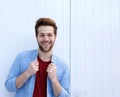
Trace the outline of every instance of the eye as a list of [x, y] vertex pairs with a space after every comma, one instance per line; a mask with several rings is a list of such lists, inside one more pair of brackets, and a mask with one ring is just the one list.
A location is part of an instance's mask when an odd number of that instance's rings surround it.
[[44, 37], [46, 35], [42, 34], [39, 34], [39, 37]]
[[54, 35], [50, 33], [50, 34], [47, 35], [50, 37], [52, 37]]

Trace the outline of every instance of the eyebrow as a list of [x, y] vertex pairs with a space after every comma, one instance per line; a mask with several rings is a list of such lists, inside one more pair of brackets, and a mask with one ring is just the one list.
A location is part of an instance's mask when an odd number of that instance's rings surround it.
[[37, 34], [55, 34], [53, 32], [43, 33], [45, 32], [41, 32]]

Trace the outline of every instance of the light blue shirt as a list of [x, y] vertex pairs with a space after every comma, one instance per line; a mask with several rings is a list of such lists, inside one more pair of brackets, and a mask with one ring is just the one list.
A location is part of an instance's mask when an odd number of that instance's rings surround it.
[[[33, 75], [24, 83], [24, 84], [21, 88], [17, 89], [16, 86], [15, 82], [17, 77], [22, 73], [26, 71], [28, 68], [30, 63], [37, 58], [38, 54], [38, 50], [32, 50], [30, 51], [25, 51], [21, 53], [18, 55], [17, 56], [14, 61], [10, 70], [9, 74], [5, 83], [5, 87], [6, 87], [8, 91], [13, 92], [15, 92], [15, 97], [32, 97], [33, 95], [35, 81], [35, 77], [37, 76]], [[58, 57], [54, 55], [52, 55], [52, 62], [56, 65], [57, 71], [57, 75], [60, 85], [61, 83], [62, 90], [59, 96], [57, 97], [70, 97], [70, 74], [69, 70], [68, 65], [67, 65]], [[55, 97], [53, 93], [53, 91], [50, 79], [48, 77], [47, 80], [47, 97]]]

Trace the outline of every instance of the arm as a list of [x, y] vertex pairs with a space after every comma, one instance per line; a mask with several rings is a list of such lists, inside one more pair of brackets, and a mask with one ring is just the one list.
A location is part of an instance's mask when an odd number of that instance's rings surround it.
[[20, 67], [21, 63], [21, 55], [18, 55], [15, 59], [12, 65], [7, 78], [5, 82], [5, 86], [7, 90], [11, 92], [15, 91], [20, 87], [26, 82], [27, 78], [29, 78], [32, 73], [33, 72], [29, 72], [33, 70], [31, 70], [32, 68], [31, 64], [29, 68], [29, 69], [23, 73], [21, 75], [21, 68], [20, 70], [21, 66]]
[[51, 63], [51, 65], [50, 63], [47, 69], [48, 75], [48, 76], [50, 79], [52, 84], [53, 90], [55, 97], [59, 97], [58, 96], [61, 92], [62, 88], [57, 78], [56, 73], [56, 69], [55, 65]]
[[58, 80], [56, 79], [58, 78], [51, 80], [52, 84], [53, 90], [55, 97], [59, 97], [58, 96], [61, 92], [62, 88]]
[[16, 78], [16, 87], [19, 88], [26, 82], [29, 77], [36, 73], [39, 69], [38, 62], [36, 60], [32, 62], [31, 63], [28, 69]]
[[48, 76], [50, 79], [52, 84], [53, 92], [55, 97], [70, 97], [70, 74], [68, 66], [65, 64], [63, 65], [65, 66], [63, 70], [65, 72], [62, 73], [62, 77], [60, 81], [57, 79], [56, 72], [56, 67], [54, 66], [49, 65], [47, 69], [48, 75]]

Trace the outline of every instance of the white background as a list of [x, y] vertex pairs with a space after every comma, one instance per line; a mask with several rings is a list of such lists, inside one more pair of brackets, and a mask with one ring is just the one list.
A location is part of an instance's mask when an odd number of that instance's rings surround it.
[[5, 88], [4, 83], [7, 76], [12, 63], [16, 55], [22, 51], [27, 50], [33, 49], [37, 48], [37, 44], [35, 38], [35, 33], [34, 29], [35, 21], [40, 17], [48, 17], [53, 18], [56, 22], [58, 26], [58, 34], [56, 43], [54, 49], [54, 53], [62, 58], [69, 64], [71, 71], [71, 97], [120, 97], [120, 5], [120, 0], [0, 0], [0, 97], [13, 97], [14, 93], [9, 93]]

